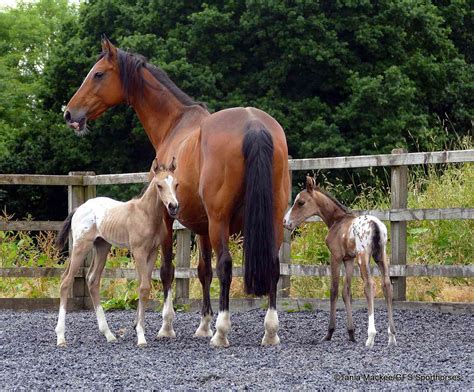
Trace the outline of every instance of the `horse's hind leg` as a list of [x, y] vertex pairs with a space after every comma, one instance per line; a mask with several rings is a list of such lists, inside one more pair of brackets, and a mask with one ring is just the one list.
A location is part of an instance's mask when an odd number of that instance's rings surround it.
[[66, 344], [65, 337], [65, 320], [68, 296], [69, 290], [80, 267], [86, 255], [92, 248], [94, 242], [87, 240], [81, 240], [83, 241], [78, 241], [74, 244], [69, 264], [61, 279], [60, 292], [60, 305], [57, 325], [55, 329], [57, 336], [57, 346], [63, 346]]
[[368, 330], [368, 338], [366, 342], [366, 347], [372, 348], [374, 344], [374, 340], [376, 333], [374, 318], [374, 304], [375, 286], [370, 271], [370, 267], [369, 263], [370, 259], [370, 254], [364, 253], [358, 254], [358, 260], [360, 267], [361, 275], [364, 282], [364, 292], [366, 297], [368, 310], [368, 317], [369, 321]]
[[200, 255], [198, 269], [198, 275], [202, 286], [203, 300], [201, 316], [201, 322], [194, 335], [196, 337], [212, 337], [212, 331], [210, 327], [213, 313], [212, 311], [210, 299], [210, 287], [212, 280], [212, 275], [213, 275], [211, 262], [212, 258], [212, 249], [209, 236], [205, 235], [199, 235]]
[[352, 309], [351, 282], [353, 274], [354, 266], [354, 258], [349, 260], [344, 260], [345, 271], [346, 275], [344, 280], [344, 284], [342, 294], [345, 305], [347, 316], [347, 328], [349, 336], [349, 341], [355, 341], [354, 330], [354, 326], [352, 316]]
[[389, 267], [388, 260], [386, 254], [385, 247], [384, 247], [381, 261], [376, 259], [376, 261], [382, 274], [382, 287], [383, 291], [386, 301], [387, 305], [388, 321], [389, 325], [388, 330], [388, 337], [389, 335], [388, 345], [396, 345], [395, 330], [393, 318], [392, 300], [393, 298], [393, 290], [389, 274]]
[[87, 276], [87, 283], [96, 314], [99, 330], [103, 334], [104, 334], [108, 342], [113, 342], [117, 340], [116, 338], [110, 330], [106, 319], [104, 311], [100, 303], [100, 282], [102, 273], [105, 266], [107, 255], [110, 249], [111, 245], [107, 242], [100, 238], [98, 238], [94, 243], [95, 255]]

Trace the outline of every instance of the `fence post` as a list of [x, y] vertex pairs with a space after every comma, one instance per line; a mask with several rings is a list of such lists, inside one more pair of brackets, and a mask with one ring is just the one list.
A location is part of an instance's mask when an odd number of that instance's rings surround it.
[[[279, 257], [280, 263], [289, 264], [291, 263], [291, 231], [285, 228], [284, 227], [283, 236], [283, 241], [280, 248], [279, 253]], [[277, 288], [277, 297], [286, 298], [290, 296], [291, 280], [289, 275], [280, 275], [280, 276]], [[289, 173], [290, 182], [289, 180], [289, 195], [288, 206], [291, 207], [292, 195], [292, 172], [290, 168]], [[290, 156], [287, 158], [292, 159], [292, 157]]]
[[[68, 212], [71, 212], [89, 199], [96, 197], [96, 185], [90, 185], [86, 186], [82, 185], [68, 185]], [[90, 295], [86, 284], [85, 277], [75, 277], [72, 288], [72, 292], [69, 293], [69, 297], [74, 299], [79, 306], [85, 309], [91, 307]], [[72, 176], [92, 176], [96, 173], [88, 171], [89, 172], [69, 172], [68, 174]], [[91, 263], [93, 255], [91, 251], [83, 262], [82, 267], [89, 267]], [[70, 234], [69, 239], [69, 258], [72, 254], [72, 246], [73, 244], [72, 237]]]
[[[391, 169], [391, 209], [407, 208], [408, 186], [408, 170], [407, 166], [393, 166]], [[391, 222], [391, 264], [396, 265], [406, 265], [407, 257], [407, 222]], [[393, 296], [394, 300], [402, 301], [406, 300], [406, 277], [392, 277], [393, 287]], [[408, 153], [406, 149], [393, 149], [391, 154], [401, 154]]]
[[[177, 242], [176, 265], [177, 268], [190, 268], [190, 264], [191, 240], [191, 231], [186, 228], [182, 227], [177, 230]], [[189, 278], [176, 278], [176, 289], [175, 302], [186, 302], [189, 298], [189, 285], [190, 281]]]

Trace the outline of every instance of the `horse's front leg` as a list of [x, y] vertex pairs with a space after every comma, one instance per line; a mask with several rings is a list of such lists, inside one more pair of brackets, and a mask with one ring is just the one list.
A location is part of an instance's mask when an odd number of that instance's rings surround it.
[[212, 256], [212, 249], [209, 236], [205, 235], [199, 235], [200, 257], [199, 256], [198, 274], [202, 287], [203, 300], [200, 324], [195, 333], [194, 337], [212, 337], [212, 331], [210, 327], [213, 314], [210, 299], [210, 287], [212, 280], [212, 275], [213, 275], [211, 262]]
[[162, 313], [162, 326], [158, 334], [158, 338], [174, 338], [176, 335], [173, 327], [173, 323], [175, 316], [175, 312], [173, 307], [172, 290], [172, 284], [174, 277], [174, 267], [172, 263], [172, 259], [173, 255], [172, 250], [173, 243], [172, 238], [173, 233], [172, 228], [173, 221], [168, 216], [165, 220], [166, 228], [166, 233], [161, 240], [161, 262], [160, 275], [163, 287], [164, 301]]
[[211, 340], [211, 344], [216, 347], [229, 347], [228, 335], [231, 326], [229, 308], [229, 295], [232, 278], [232, 259], [228, 248], [229, 234], [229, 223], [221, 221], [212, 221], [210, 218], [209, 225], [209, 231], [212, 247], [215, 251], [217, 256], [217, 273], [220, 283], [219, 311], [216, 323], [216, 331]]
[[151, 289], [151, 271], [149, 267], [148, 268], [149, 253], [143, 249], [138, 249], [133, 251], [133, 255], [135, 262], [140, 284], [139, 287], [139, 302], [138, 306], [136, 330], [137, 334], [137, 344], [140, 348], [147, 345], [145, 335], [145, 325], [144, 321], [145, 313]]

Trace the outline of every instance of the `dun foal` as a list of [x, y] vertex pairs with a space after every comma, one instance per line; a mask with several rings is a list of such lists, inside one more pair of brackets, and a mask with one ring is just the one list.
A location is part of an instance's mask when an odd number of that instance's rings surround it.
[[[153, 176], [149, 185], [141, 197], [127, 202], [122, 202], [104, 197], [98, 197], [87, 201], [68, 216], [58, 237], [57, 244], [63, 249], [71, 230], [73, 241], [73, 246], [70, 262], [62, 278], [60, 292], [60, 308], [56, 330], [58, 346], [65, 345], [65, 319], [68, 291], [83, 260], [91, 249], [95, 250], [92, 264], [87, 275], [87, 282], [97, 318], [99, 329], [105, 336], [108, 342], [117, 341], [108, 326], [99, 296], [100, 280], [111, 245], [130, 249], [135, 262], [139, 283], [139, 302], [136, 323], [138, 346], [147, 345], [144, 333], [144, 315], [151, 287], [151, 277], [156, 261], [158, 248], [162, 240], [168, 233], [163, 221], [166, 208], [171, 216], [175, 216], [178, 210], [178, 203], [175, 192], [178, 185], [173, 175], [175, 165], [174, 160], [170, 167], [158, 166], [155, 159], [151, 171]], [[171, 302], [170, 292], [163, 308], [163, 324], [157, 337], [175, 337], [172, 325], [174, 311]]]
[[366, 215], [357, 217], [330, 195], [318, 188], [313, 177], [306, 177], [306, 188], [296, 196], [293, 206], [285, 215], [284, 224], [288, 229], [293, 229], [311, 216], [316, 215], [320, 216], [329, 229], [326, 239], [326, 243], [331, 253], [331, 263], [330, 320], [327, 334], [324, 340], [330, 340], [335, 329], [336, 319], [336, 303], [338, 295], [340, 264], [342, 260], [345, 266], [346, 276], [344, 281], [343, 296], [347, 314], [347, 326], [350, 340], [355, 342], [351, 303], [351, 283], [354, 267], [354, 258], [358, 262], [364, 284], [364, 290], [368, 305], [369, 325], [366, 346], [372, 349], [376, 332], [374, 321], [374, 299], [375, 289], [369, 266], [372, 255], [382, 274], [382, 287], [387, 303], [389, 324], [388, 331], [388, 345], [396, 345], [395, 332], [392, 311], [392, 300], [393, 294], [389, 274], [389, 265], [386, 253], [387, 230], [384, 224], [374, 216]]

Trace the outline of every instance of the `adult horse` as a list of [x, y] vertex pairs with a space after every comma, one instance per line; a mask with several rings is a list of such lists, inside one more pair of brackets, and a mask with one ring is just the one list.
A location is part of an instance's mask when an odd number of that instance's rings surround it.
[[278, 251], [283, 237], [283, 218], [289, 195], [289, 180], [286, 137], [282, 128], [270, 115], [256, 108], [230, 108], [211, 114], [177, 87], [162, 70], [150, 64], [141, 56], [129, 53], [114, 47], [106, 37], [102, 39], [102, 53], [65, 109], [64, 119], [79, 135], [86, 131], [87, 121], [98, 117], [109, 108], [121, 103], [126, 103], [133, 107], [143, 125], [160, 161], [169, 162], [175, 156], [178, 163], [175, 176], [179, 184], [177, 195], [180, 205], [178, 213], [173, 216], [166, 214], [166, 223], [169, 235], [162, 243], [161, 276], [165, 301], [171, 296], [171, 286], [174, 276], [172, 261], [172, 225], [174, 218], [199, 235], [200, 252], [198, 274], [203, 289], [203, 301], [201, 322], [195, 336], [212, 336], [211, 323], [210, 285], [212, 278], [211, 258], [213, 249], [217, 257], [217, 274], [220, 281], [219, 311], [216, 323], [216, 331], [210, 342], [215, 346], [229, 347], [228, 334], [230, 329], [229, 294], [232, 277], [232, 260], [228, 247], [229, 235], [244, 230], [244, 280], [247, 293], [259, 296], [269, 294], [269, 306], [264, 323], [265, 332], [261, 345], [274, 345], [279, 343], [276, 304], [276, 292], [279, 275]]

